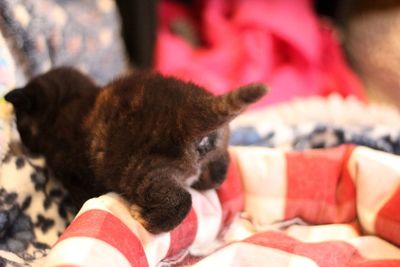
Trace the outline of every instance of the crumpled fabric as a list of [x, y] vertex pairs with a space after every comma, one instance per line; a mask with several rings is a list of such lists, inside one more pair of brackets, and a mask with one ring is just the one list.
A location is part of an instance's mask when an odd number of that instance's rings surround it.
[[131, 216], [130, 205], [119, 196], [112, 193], [88, 200], [51, 250], [42, 266], [80, 266], [132, 266], [136, 267], [169, 266], [219, 266], [223, 267], [240, 266], [271, 266], [278, 267], [301, 266], [313, 267], [362, 266], [400, 266], [400, 217], [398, 211], [400, 200], [400, 157], [368, 148], [348, 145], [333, 148], [298, 152], [258, 147], [230, 147], [231, 160], [226, 180], [219, 189], [199, 192], [190, 189], [193, 206], [185, 220], [171, 232], [153, 235]]
[[[271, 89], [269, 95], [255, 105], [257, 107], [289, 100], [295, 97], [304, 97], [316, 95], [325, 96], [335, 91], [344, 96], [353, 95], [365, 102], [365, 95], [358, 79], [346, 64], [335, 33], [328, 23], [317, 18], [312, 8], [312, 0], [284, 0], [276, 1], [240, 0], [236, 1], [218, 0], [207, 0], [191, 9], [168, 1], [160, 2], [159, 29], [157, 38], [155, 67], [158, 71], [198, 83], [214, 93], [221, 94], [248, 83], [261, 82], [268, 84]], [[179, 24], [187, 25], [178, 27]]]

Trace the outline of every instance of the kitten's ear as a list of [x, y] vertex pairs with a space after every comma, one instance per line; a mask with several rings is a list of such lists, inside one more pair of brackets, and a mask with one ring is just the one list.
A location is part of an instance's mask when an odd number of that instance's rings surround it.
[[19, 109], [30, 110], [32, 107], [32, 103], [30, 99], [26, 94], [25, 90], [21, 88], [17, 88], [9, 92], [4, 96], [6, 101], [12, 103], [15, 108], [15, 109]]
[[232, 120], [248, 107], [250, 104], [254, 103], [264, 96], [267, 92], [267, 87], [263, 84], [251, 84], [244, 86], [240, 87], [237, 89], [220, 96], [216, 97], [212, 104], [212, 111], [215, 115], [215, 119], [214, 124], [223, 124]]
[[207, 106], [208, 112], [207, 119], [203, 116], [198, 118], [196, 127], [192, 130], [195, 135], [203, 135], [208, 132], [215, 130], [220, 127], [229, 122], [237, 116], [243, 111], [251, 104], [257, 101], [267, 93], [267, 89], [266, 85], [262, 84], [252, 84], [244, 86], [225, 94], [212, 98], [214, 99], [210, 102], [210, 106]]
[[267, 93], [267, 86], [264, 84], [251, 84], [249, 85], [243, 86], [226, 94], [217, 97], [216, 101], [214, 103], [214, 108], [217, 112], [219, 114], [223, 116], [232, 117], [236, 116], [251, 104], [257, 101]]

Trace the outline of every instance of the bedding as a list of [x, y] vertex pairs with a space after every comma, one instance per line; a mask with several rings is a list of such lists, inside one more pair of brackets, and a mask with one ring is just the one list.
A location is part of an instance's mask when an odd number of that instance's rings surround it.
[[38, 260], [46, 256], [52, 244], [53, 245], [77, 212], [71, 206], [67, 193], [63, 188], [52, 176], [51, 171], [46, 168], [43, 158], [30, 156], [21, 145], [14, 123], [10, 107], [5, 101], [0, 101], [0, 126], [4, 126], [0, 130], [1, 137], [0, 142], [0, 153], [3, 157], [0, 166], [0, 266], [30, 266], [33, 261]]
[[[274, 259], [275, 266], [298, 266], [299, 261], [314, 266], [347, 266], [334, 260], [347, 260], [351, 266], [399, 266], [399, 232], [398, 173], [399, 159], [394, 150], [387, 152], [383, 149], [355, 146], [346, 142], [330, 142], [330, 135], [320, 134], [321, 124], [342, 129], [346, 133], [356, 132], [378, 142], [387, 133], [396, 138], [399, 133], [400, 117], [397, 111], [388, 107], [372, 105], [367, 106], [352, 98], [343, 99], [334, 95], [328, 98], [302, 99], [245, 115], [232, 123], [232, 143], [236, 142], [231, 151], [232, 160], [227, 183], [218, 191], [209, 191], [203, 194], [193, 191], [194, 208], [183, 224], [171, 233], [154, 236], [148, 233], [128, 215], [125, 202], [113, 193], [88, 201], [68, 229], [64, 231], [76, 212], [69, 207], [68, 195], [54, 179], [42, 160], [28, 155], [19, 143], [11, 111], [4, 102], [0, 104], [0, 123], [8, 126], [9, 136], [0, 148], [6, 147], [5, 157], [1, 164], [0, 181], [3, 187], [0, 194], [0, 261], [6, 266], [59, 266], [63, 264], [75, 264], [79, 266], [101, 266], [95, 258], [106, 264], [107, 260], [98, 255], [103, 255], [133, 266], [193, 265], [206, 266], [259, 266], [261, 261]], [[314, 144], [307, 137], [316, 133], [323, 149], [308, 150]], [[259, 141], [269, 135], [270, 131], [276, 132], [267, 144]], [[299, 139], [306, 138], [302, 146], [297, 145]]]
[[400, 266], [400, 174], [400, 157], [368, 148], [345, 145], [323, 150], [311, 150], [300, 152], [284, 152], [274, 149], [250, 147], [232, 147], [230, 151], [232, 161], [229, 170], [227, 180], [218, 191], [191, 192], [193, 199], [193, 209], [181, 225], [170, 233], [153, 236], [130, 216], [127, 204], [116, 195], [110, 194], [88, 201], [57, 242], [44, 262], [45, 266], [242, 266]]
[[326, 98], [316, 97], [295, 100], [272, 108], [265, 108], [252, 113], [247, 113], [231, 123], [231, 145], [244, 145], [273, 147], [288, 150], [302, 150], [312, 148], [324, 148], [349, 143], [365, 146], [395, 154], [400, 154], [400, 117], [396, 108], [381, 104], [374, 104], [366, 105], [351, 97], [344, 99], [335, 93]]
[[[119, 35], [119, 22], [115, 4], [112, 0], [82, 1], [64, 1], [2, 0], [0, 4], [0, 97], [10, 90], [25, 83], [31, 76], [59, 65], [71, 64], [88, 73], [99, 83], [107, 82], [126, 68], [124, 51]], [[0, 266], [29, 266], [45, 256], [69, 223], [77, 211], [71, 209], [67, 192], [52, 177], [51, 171], [46, 168], [43, 159], [30, 156], [21, 145], [14, 125], [12, 111], [1, 97], [0, 105]], [[93, 28], [94, 23], [98, 26]]]

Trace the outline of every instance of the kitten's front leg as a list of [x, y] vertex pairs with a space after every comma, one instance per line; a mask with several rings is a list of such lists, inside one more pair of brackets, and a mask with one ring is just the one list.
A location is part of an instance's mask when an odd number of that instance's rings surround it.
[[208, 162], [202, 167], [201, 173], [198, 181], [197, 181], [191, 186], [197, 190], [205, 190], [218, 188], [222, 184], [225, 179], [229, 163], [229, 154], [226, 152], [220, 155], [219, 155]]
[[191, 196], [188, 192], [169, 177], [159, 177], [155, 179], [150, 178], [142, 180], [136, 191], [137, 194], [135, 198], [132, 202], [131, 211], [132, 216], [136, 218], [148, 231], [154, 234], [171, 231], [182, 222], [191, 209], [192, 203]]

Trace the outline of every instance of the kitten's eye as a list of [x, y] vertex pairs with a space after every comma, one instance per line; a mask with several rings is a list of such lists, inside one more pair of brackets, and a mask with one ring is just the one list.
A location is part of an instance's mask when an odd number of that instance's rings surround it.
[[201, 140], [199, 144], [198, 143], [198, 147], [203, 147], [207, 145], [208, 143], [209, 145], [209, 137], [207, 136], [202, 139]]
[[217, 136], [216, 132], [211, 134], [204, 137], [198, 142], [197, 146], [197, 150], [200, 155], [203, 156], [215, 148], [215, 145]]

